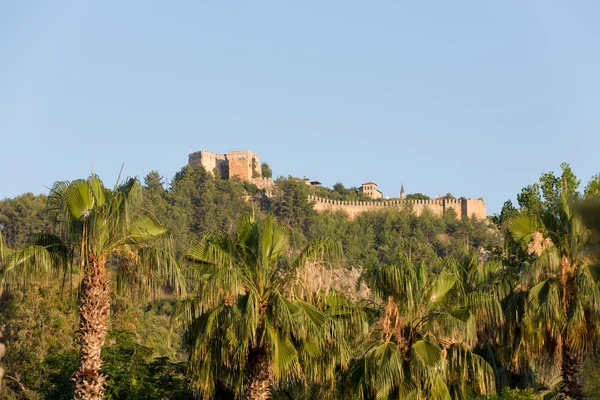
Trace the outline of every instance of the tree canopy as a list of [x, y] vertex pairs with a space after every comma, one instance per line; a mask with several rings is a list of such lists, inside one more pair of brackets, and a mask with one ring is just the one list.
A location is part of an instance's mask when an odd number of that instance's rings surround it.
[[[358, 191], [338, 183], [332, 189], [307, 185], [302, 180], [278, 178], [269, 196], [247, 181], [221, 179], [200, 168], [183, 167], [169, 182], [156, 170], [147, 174], [142, 184], [134, 179], [108, 189], [96, 177], [57, 184], [48, 195], [25, 194], [0, 201], [0, 275], [4, 281], [0, 304], [0, 328], [5, 346], [3, 396], [10, 399], [73, 398], [72, 376], [80, 367], [83, 329], [79, 318], [87, 318], [81, 303], [90, 287], [101, 287], [110, 310], [100, 324], [106, 335], [94, 357], [101, 365], [98, 375], [105, 377], [105, 399], [213, 398], [336, 399], [352, 400], [416, 398], [465, 399], [531, 399], [546, 395], [584, 398], [598, 392], [600, 331], [600, 294], [598, 265], [600, 230], [599, 175], [595, 175], [583, 186], [568, 164], [561, 164], [559, 173], [547, 172], [505, 203], [500, 212], [488, 220], [461, 218], [449, 211], [444, 216], [391, 209], [363, 213], [351, 219], [343, 212], [315, 212], [308, 195], [337, 199], [361, 199]], [[105, 254], [104, 276], [100, 286], [81, 280]], [[177, 262], [187, 294], [180, 297], [174, 277], [165, 273]]]

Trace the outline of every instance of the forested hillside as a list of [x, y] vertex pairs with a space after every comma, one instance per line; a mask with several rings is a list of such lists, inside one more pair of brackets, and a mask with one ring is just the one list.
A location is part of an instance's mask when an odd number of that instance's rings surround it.
[[[0, 201], [0, 262], [3, 293], [0, 298], [0, 340], [5, 346], [2, 399], [73, 399], [72, 375], [83, 368], [80, 350], [82, 297], [94, 282], [86, 280], [87, 263], [99, 253], [106, 256], [105, 288], [110, 306], [105, 315], [108, 331], [102, 347], [102, 364], [98, 390], [110, 399], [265, 398], [269, 394], [275, 399], [531, 398], [561, 396], [599, 398], [597, 350], [600, 343], [600, 291], [596, 232], [585, 227], [577, 211], [578, 201], [597, 201], [600, 195], [600, 178], [595, 176], [580, 194], [579, 180], [565, 163], [560, 177], [548, 173], [517, 195], [518, 205], [506, 202], [500, 214], [484, 221], [447, 214], [441, 217], [425, 212], [418, 216], [395, 210], [364, 213], [351, 220], [343, 213], [317, 213], [307, 199], [309, 194], [338, 199], [358, 199], [356, 191], [339, 184], [332, 188], [314, 188], [294, 179], [278, 178], [270, 198], [247, 181], [217, 179], [202, 169], [182, 168], [165, 188], [163, 176], [153, 170], [139, 182], [130, 179], [115, 188], [93, 176], [77, 182], [55, 185], [48, 196], [27, 194]], [[112, 240], [112, 235], [124, 235], [122, 240]]]

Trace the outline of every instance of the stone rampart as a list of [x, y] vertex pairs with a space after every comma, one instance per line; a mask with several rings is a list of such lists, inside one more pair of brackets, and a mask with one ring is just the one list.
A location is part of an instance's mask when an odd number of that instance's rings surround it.
[[449, 209], [453, 209], [458, 217], [466, 216], [481, 219], [486, 219], [486, 206], [484, 201], [480, 199], [462, 199], [420, 200], [394, 199], [378, 201], [343, 201], [321, 198], [315, 196], [309, 195], [308, 200], [314, 203], [314, 207], [318, 212], [331, 211], [345, 211], [351, 219], [364, 212], [370, 211], [374, 211], [388, 208], [411, 211], [419, 215], [426, 209], [436, 215], [443, 216]]
[[262, 177], [258, 178], [252, 178], [250, 182], [257, 186], [258, 189], [265, 190], [265, 191], [269, 196], [271, 194], [274, 186], [274, 182], [272, 178], [269, 178]]
[[208, 151], [202, 150], [190, 154], [188, 158], [189, 165], [195, 168], [204, 167], [210, 173], [214, 175], [215, 168], [223, 179], [229, 179], [234, 176], [238, 176], [241, 180], [250, 181], [256, 176], [261, 176], [261, 166], [259, 156], [247, 150], [235, 151], [231, 151], [226, 154], [220, 154]]
[[208, 151], [201, 150], [190, 154], [188, 159], [189, 165], [195, 168], [204, 167], [208, 173], [213, 174], [216, 168], [222, 176], [228, 176], [228, 167], [227, 158], [225, 154], [220, 154]]

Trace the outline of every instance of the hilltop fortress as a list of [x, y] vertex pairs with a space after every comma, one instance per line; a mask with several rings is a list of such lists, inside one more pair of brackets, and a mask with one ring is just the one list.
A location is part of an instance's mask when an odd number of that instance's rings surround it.
[[218, 154], [213, 152], [201, 150], [201, 151], [190, 153], [188, 160], [189, 165], [194, 168], [203, 167], [214, 176], [218, 176], [224, 179], [229, 179], [236, 176], [245, 181], [253, 183], [260, 189], [270, 192], [273, 186], [273, 182], [272, 178], [263, 177], [261, 163], [258, 155], [248, 150], [236, 150], [230, 151], [226, 154]]
[[[359, 190], [365, 195], [377, 201], [338, 201], [309, 195], [308, 200], [314, 204], [314, 209], [320, 212], [331, 211], [345, 211], [350, 218], [354, 218], [361, 213], [385, 209], [408, 210], [418, 215], [427, 210], [435, 215], [444, 216], [449, 210], [453, 210], [457, 217], [473, 217], [479, 219], [486, 219], [486, 203], [481, 199], [464, 198], [452, 199], [446, 197], [424, 200], [405, 199], [404, 187], [401, 188], [400, 198], [382, 200], [383, 194], [377, 189], [377, 185], [372, 182], [365, 182]], [[253, 183], [269, 195], [273, 187], [273, 181], [271, 177], [263, 177], [260, 160], [258, 155], [248, 150], [240, 150], [230, 151], [226, 154], [219, 154], [203, 150], [189, 154], [189, 165], [195, 168], [203, 167], [210, 173], [225, 179], [229, 179], [236, 176], [245, 181]], [[311, 182], [307, 179], [303, 180], [309, 185], [321, 184], [315, 181]]]

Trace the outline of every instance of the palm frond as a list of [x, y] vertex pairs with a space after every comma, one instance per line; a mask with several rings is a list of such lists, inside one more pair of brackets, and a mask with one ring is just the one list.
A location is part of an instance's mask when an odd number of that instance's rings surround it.
[[431, 388], [429, 391], [429, 398], [436, 400], [451, 400], [450, 392], [443, 378], [438, 374], [433, 380]]
[[2, 264], [4, 260], [8, 255], [8, 248], [5, 244], [5, 242], [1, 230], [0, 233], [0, 265]]
[[326, 262], [333, 266], [338, 265], [342, 261], [343, 253], [341, 242], [327, 238], [320, 239], [316, 239], [307, 244], [295, 260], [292, 267], [299, 268], [308, 263], [319, 261], [320, 262]]
[[95, 204], [95, 198], [91, 188], [87, 181], [79, 180], [70, 184], [63, 194], [65, 198], [67, 207], [68, 207], [70, 213], [74, 219], [78, 219], [88, 216], [92, 210]]
[[521, 213], [521, 214], [509, 220], [508, 225], [509, 230], [516, 241], [521, 242], [527, 243], [531, 238], [533, 233], [539, 229], [539, 224], [537, 220], [533, 217], [525, 213]]
[[415, 266], [406, 259], [400, 266], [392, 265], [381, 265], [375, 268], [366, 279], [374, 294], [379, 299], [385, 299], [391, 296], [399, 300], [406, 299], [408, 304], [412, 304], [414, 293], [418, 286], [417, 273]]
[[445, 295], [454, 287], [457, 282], [457, 278], [456, 275], [444, 268], [434, 279], [432, 283], [426, 293], [426, 299], [430, 306], [430, 307], [434, 307], [444, 301]]
[[276, 328], [269, 323], [266, 323], [266, 331], [268, 339], [268, 343], [270, 343], [273, 363], [273, 372], [277, 381], [284, 380], [284, 378], [289, 380], [292, 376], [300, 374], [300, 367], [297, 350], [291, 341], [287, 338], [281, 336]]
[[128, 226], [127, 230], [128, 234], [127, 239], [134, 243], [144, 243], [162, 236], [168, 233], [167, 229], [159, 225], [157, 221], [149, 215], [138, 213]]
[[399, 347], [394, 343], [389, 341], [377, 345], [371, 348], [367, 353], [364, 360], [364, 365], [365, 375], [368, 385], [374, 392], [377, 398], [386, 399], [393, 388], [398, 386], [405, 378], [404, 374], [405, 368], [402, 354]]
[[26, 288], [32, 282], [42, 283], [48, 282], [53, 277], [62, 275], [60, 271], [67, 267], [61, 260], [56, 258], [47, 247], [36, 245], [30, 245], [14, 252], [5, 258], [4, 262], [1, 266], [0, 275], [0, 290], [7, 286], [15, 286], [21, 288]]
[[560, 338], [565, 326], [566, 318], [560, 299], [559, 286], [555, 279], [549, 279], [541, 282], [529, 290], [528, 299], [529, 308], [528, 309], [528, 317], [532, 324], [531, 328], [539, 333], [548, 332], [552, 338], [556, 339]]
[[92, 175], [88, 179], [88, 184], [91, 191], [96, 202], [96, 206], [101, 206], [105, 204], [106, 199], [105, 198], [105, 194], [106, 190], [102, 182], [97, 175]]
[[433, 367], [439, 364], [442, 359], [442, 349], [438, 346], [432, 343], [427, 340], [419, 340], [414, 343], [411, 347], [413, 353], [422, 363], [428, 367]]

